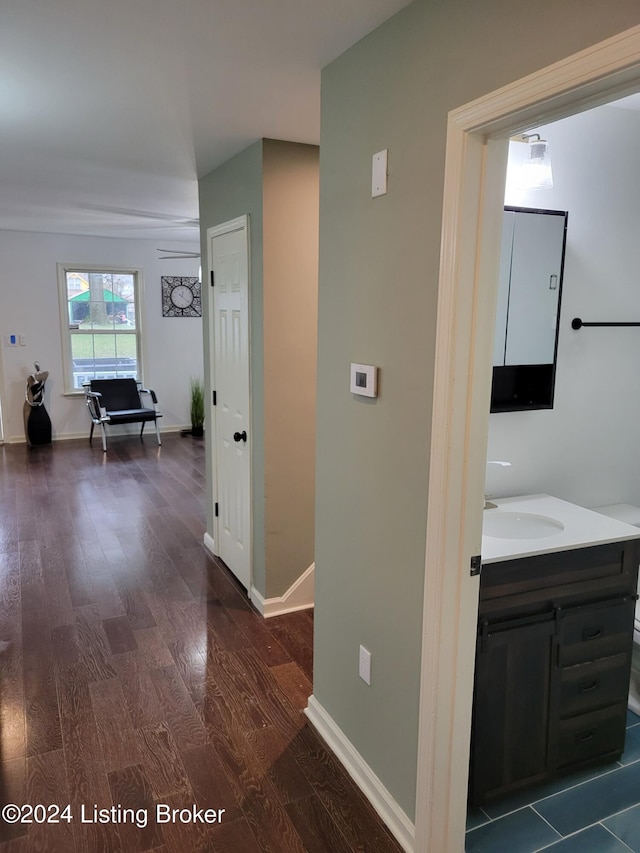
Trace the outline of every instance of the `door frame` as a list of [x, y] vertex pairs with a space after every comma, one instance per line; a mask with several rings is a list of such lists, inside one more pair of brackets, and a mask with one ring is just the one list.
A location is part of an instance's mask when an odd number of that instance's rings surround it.
[[515, 133], [577, 113], [640, 89], [640, 29], [639, 25], [450, 112], [448, 119], [438, 300], [426, 547], [415, 830], [415, 851], [463, 851], [464, 839], [479, 578], [470, 576], [470, 558], [481, 553], [483, 492], [488, 431], [491, 368], [499, 251], [500, 213], [503, 207], [508, 138]]
[[3, 406], [3, 401], [6, 401], [3, 360], [2, 353], [0, 349], [0, 445], [4, 444], [6, 427], [6, 410]]
[[[219, 556], [219, 536], [218, 519], [213, 508], [218, 499], [217, 458], [217, 408], [213, 403], [213, 394], [215, 378], [215, 288], [209, 285], [206, 289], [209, 295], [207, 300], [208, 316], [208, 364], [209, 386], [207, 390], [209, 402], [209, 422], [212, 428], [205, 433], [211, 474], [211, 496], [210, 519], [211, 538], [205, 533], [205, 545], [215, 556]], [[213, 270], [212, 242], [214, 238], [236, 231], [244, 231], [247, 275], [247, 338], [249, 374], [249, 404], [248, 421], [252, 425], [252, 381], [251, 358], [251, 261], [250, 248], [249, 215], [245, 214], [207, 229], [207, 264], [210, 278]], [[249, 582], [247, 588], [247, 596], [251, 595], [253, 579], [253, 440], [249, 447], [249, 519], [248, 530], [250, 559], [249, 564]]]

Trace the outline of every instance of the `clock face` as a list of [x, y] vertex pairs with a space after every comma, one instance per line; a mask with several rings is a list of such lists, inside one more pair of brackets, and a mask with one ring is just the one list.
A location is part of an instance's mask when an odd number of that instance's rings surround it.
[[170, 297], [171, 301], [176, 308], [183, 309], [188, 307], [192, 304], [194, 297], [192, 290], [188, 286], [181, 284], [174, 287], [171, 292]]
[[163, 276], [161, 280], [162, 286], [162, 309], [164, 317], [198, 317], [202, 316], [201, 291], [201, 283], [198, 278], [190, 277]]

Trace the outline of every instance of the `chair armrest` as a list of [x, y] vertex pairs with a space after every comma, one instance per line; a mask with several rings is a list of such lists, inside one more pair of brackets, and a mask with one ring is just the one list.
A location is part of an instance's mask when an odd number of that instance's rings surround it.
[[86, 404], [93, 420], [97, 423], [108, 419], [106, 415], [106, 409], [101, 404], [102, 393], [98, 392], [94, 392], [85, 387], [84, 390]]
[[139, 393], [142, 394], [149, 394], [151, 397], [154, 404], [157, 404], [157, 398], [155, 393], [152, 389], [148, 389], [140, 387], [139, 389]]
[[158, 417], [162, 416], [158, 409], [158, 404], [157, 397], [154, 390], [140, 387], [139, 390], [140, 395], [145, 394], [150, 395], [152, 400], [154, 409]]

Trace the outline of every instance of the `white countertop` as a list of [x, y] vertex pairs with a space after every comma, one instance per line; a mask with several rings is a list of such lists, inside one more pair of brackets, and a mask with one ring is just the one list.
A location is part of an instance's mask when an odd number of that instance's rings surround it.
[[482, 563], [486, 564], [564, 550], [640, 538], [640, 528], [628, 524], [568, 502], [545, 494], [490, 500], [497, 508], [484, 510], [484, 514], [501, 512], [528, 513], [551, 518], [562, 523], [565, 529], [546, 537], [526, 539], [505, 539], [482, 535]]

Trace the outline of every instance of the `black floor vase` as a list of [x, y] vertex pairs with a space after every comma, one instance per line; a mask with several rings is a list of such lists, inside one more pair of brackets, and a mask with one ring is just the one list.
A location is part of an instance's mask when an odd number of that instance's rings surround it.
[[44, 404], [42, 404], [31, 408], [27, 422], [27, 438], [30, 445], [42, 445], [51, 443], [52, 437], [52, 426], [50, 418]]
[[52, 427], [50, 418], [44, 404], [44, 398], [45, 382], [48, 376], [46, 371], [40, 372], [36, 364], [36, 373], [29, 376], [27, 380], [26, 397], [24, 407], [24, 415], [25, 435], [28, 444], [32, 446], [50, 444], [52, 439]]

